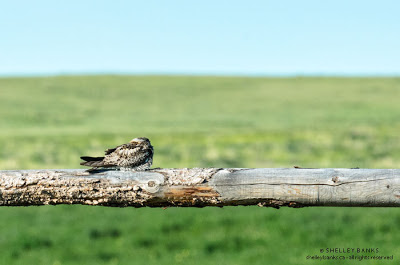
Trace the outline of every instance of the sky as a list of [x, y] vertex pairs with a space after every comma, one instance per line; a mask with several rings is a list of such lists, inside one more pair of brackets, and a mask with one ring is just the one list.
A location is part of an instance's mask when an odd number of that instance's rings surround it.
[[151, 0], [147, 1], [35, 0], [0, 1], [0, 76], [23, 75], [96, 74], [146, 74], [267, 75], [400, 75], [400, 1], [389, 0], [371, 1], [367, 0], [285, 1], [245, 1], [225, 0], [179, 1], [175, 0], [161, 1]]

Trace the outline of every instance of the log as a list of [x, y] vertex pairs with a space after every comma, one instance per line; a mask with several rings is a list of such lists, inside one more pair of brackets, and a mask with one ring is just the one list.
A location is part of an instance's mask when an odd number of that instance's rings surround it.
[[160, 207], [179, 206], [192, 207], [242, 205], [254, 205], [276, 207], [287, 206], [296, 208], [305, 206], [396, 207], [400, 206], [400, 169], [342, 169], [338, 168], [316, 169], [284, 168], [260, 168], [256, 169], [236, 168], [185, 168], [181, 169], [154, 169], [146, 171], [119, 171], [113, 170], [90, 173], [80, 169], [48, 170], [12, 170], [0, 171], [0, 206], [18, 206], [72, 204], [97, 205], [123, 207]]

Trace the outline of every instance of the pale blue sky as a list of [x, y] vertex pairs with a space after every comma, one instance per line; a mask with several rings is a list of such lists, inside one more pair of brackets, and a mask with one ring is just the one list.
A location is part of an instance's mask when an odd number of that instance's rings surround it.
[[226, 1], [219, 0], [185, 1], [90, 1], [86, 0], [44, 1], [9, 1], [0, 1], [0, 75], [71, 74], [93, 73], [176, 74], [311, 75], [400, 75], [400, 1], [381, 0], [377, 1], [336, 0], [332, 1]]

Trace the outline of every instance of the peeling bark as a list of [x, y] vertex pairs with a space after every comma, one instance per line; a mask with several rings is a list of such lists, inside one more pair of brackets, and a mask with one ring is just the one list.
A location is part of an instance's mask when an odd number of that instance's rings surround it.
[[92, 174], [82, 170], [34, 170], [0, 171], [0, 206], [20, 206], [58, 204], [80, 204], [124, 207], [128, 206], [137, 207], [147, 207], [187, 206], [192, 207], [240, 205], [254, 205], [277, 208], [284, 206], [297, 208], [307, 206], [400, 206], [400, 170], [394, 169], [262, 169], [183, 168], [185, 169], [154, 169], [146, 171], [100, 171]]

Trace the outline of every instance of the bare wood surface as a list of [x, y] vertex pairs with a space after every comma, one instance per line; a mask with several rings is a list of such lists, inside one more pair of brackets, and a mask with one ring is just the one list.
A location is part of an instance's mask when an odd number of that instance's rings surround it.
[[255, 169], [185, 168], [183, 169], [156, 169], [145, 171], [106, 171], [92, 174], [80, 169], [64, 170], [32, 170], [0, 171], [0, 206], [22, 206], [56, 204], [75, 204], [98, 205], [124, 207], [128, 206], [143, 207], [190, 206], [194, 207], [240, 205], [251, 205], [268, 206], [278, 208], [282, 206], [296, 207], [313, 206], [343, 206], [396, 207], [400, 206], [400, 169], [333, 169], [263, 168]]

